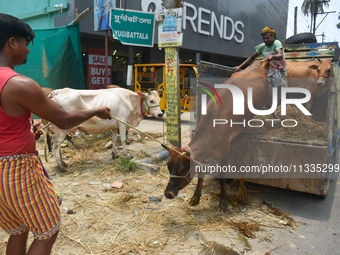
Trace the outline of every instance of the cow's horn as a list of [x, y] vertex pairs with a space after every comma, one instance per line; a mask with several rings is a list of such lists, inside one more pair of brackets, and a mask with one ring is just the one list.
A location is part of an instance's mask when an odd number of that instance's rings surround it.
[[163, 144], [162, 142], [161, 146], [167, 150], [169, 150], [169, 148], [174, 148], [176, 147], [171, 144], [172, 143]]

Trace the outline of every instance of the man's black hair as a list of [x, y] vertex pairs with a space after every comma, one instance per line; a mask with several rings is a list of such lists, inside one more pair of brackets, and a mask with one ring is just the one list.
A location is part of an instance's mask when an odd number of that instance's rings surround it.
[[7, 14], [0, 13], [0, 52], [2, 51], [5, 46], [6, 42], [12, 37], [20, 37], [27, 38], [28, 42], [33, 42], [33, 40], [35, 36], [35, 34], [31, 27], [26, 23], [15, 17]]

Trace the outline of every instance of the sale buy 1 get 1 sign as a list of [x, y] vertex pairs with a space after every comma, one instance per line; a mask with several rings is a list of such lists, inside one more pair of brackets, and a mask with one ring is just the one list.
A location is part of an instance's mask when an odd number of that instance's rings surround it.
[[[104, 89], [106, 88], [105, 83], [105, 50], [101, 49], [96, 49], [90, 48], [89, 51], [89, 89]], [[112, 53], [111, 55], [109, 51], [108, 62], [108, 85], [111, 84], [111, 80], [112, 58]]]

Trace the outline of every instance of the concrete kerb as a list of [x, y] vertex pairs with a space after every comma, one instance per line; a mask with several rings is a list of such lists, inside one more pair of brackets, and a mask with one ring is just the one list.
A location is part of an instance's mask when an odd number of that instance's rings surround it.
[[134, 162], [139, 163], [149, 163], [161, 160], [163, 160], [167, 159], [170, 155], [170, 154], [167, 150], [163, 150], [159, 152], [156, 152], [149, 157], [143, 158], [145, 159], [134, 160]]
[[160, 171], [160, 167], [158, 165], [152, 164], [152, 163], [167, 159], [170, 155], [168, 151], [166, 150], [162, 150], [162, 151], [154, 153], [151, 157], [147, 157], [143, 159], [138, 160], [134, 160], [132, 161], [138, 164], [139, 169], [149, 171], [154, 173], [158, 173]]

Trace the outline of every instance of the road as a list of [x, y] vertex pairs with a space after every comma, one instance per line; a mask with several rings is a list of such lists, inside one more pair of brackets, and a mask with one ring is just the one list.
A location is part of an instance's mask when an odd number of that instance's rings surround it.
[[340, 198], [339, 183], [336, 178], [332, 178], [328, 195], [324, 198], [313, 196], [309, 194], [275, 188], [264, 187], [261, 193], [261, 199], [273, 204], [273, 206], [291, 215], [294, 220], [298, 223], [294, 239], [291, 235], [286, 235], [278, 236], [278, 243], [285, 244], [278, 254], [340, 254], [340, 245], [339, 241], [340, 233], [340, 220], [339, 216], [340, 208]]

